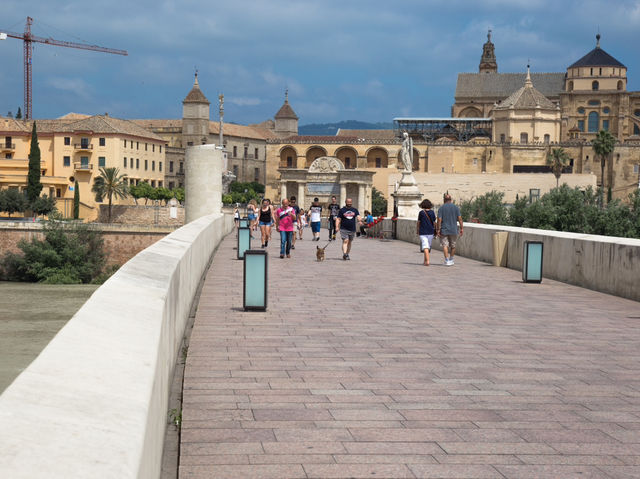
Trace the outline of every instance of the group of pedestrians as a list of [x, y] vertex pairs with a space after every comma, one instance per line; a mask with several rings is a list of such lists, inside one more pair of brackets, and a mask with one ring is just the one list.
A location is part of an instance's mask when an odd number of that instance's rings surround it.
[[419, 212], [416, 227], [416, 233], [420, 238], [420, 247], [424, 254], [424, 260], [423, 265], [430, 266], [430, 254], [432, 242], [435, 237], [439, 237], [443, 250], [445, 266], [453, 266], [457, 237], [463, 235], [463, 221], [458, 206], [452, 203], [451, 197], [448, 193], [444, 195], [444, 203], [438, 210], [437, 218], [432, 209], [433, 205], [431, 201], [427, 199], [423, 200], [420, 204], [421, 211]]

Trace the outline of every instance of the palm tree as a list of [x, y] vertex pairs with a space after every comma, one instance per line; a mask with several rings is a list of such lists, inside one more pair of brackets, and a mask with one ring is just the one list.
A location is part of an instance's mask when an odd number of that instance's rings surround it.
[[546, 163], [551, 169], [553, 173], [556, 178], [556, 186], [558, 189], [559, 183], [559, 179], [562, 173], [563, 169], [569, 161], [569, 156], [566, 151], [562, 148], [553, 148], [551, 152], [547, 156]]
[[95, 194], [95, 200], [100, 203], [106, 195], [108, 199], [108, 221], [110, 224], [111, 220], [112, 198], [126, 198], [128, 195], [128, 190], [126, 182], [127, 175], [119, 175], [119, 169], [115, 167], [111, 167], [107, 168], [100, 168], [100, 175], [94, 179], [92, 190]]
[[610, 154], [614, 151], [616, 140], [614, 136], [607, 130], [600, 130], [592, 142], [592, 147], [596, 155], [600, 157], [601, 163], [601, 205], [603, 205], [603, 200], [602, 200], [605, 184], [604, 177], [605, 163]]

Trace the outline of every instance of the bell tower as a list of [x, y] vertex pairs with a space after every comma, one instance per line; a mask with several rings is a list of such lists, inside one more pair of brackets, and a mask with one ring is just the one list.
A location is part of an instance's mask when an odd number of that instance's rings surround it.
[[491, 36], [492, 30], [488, 30], [487, 41], [483, 46], [483, 51], [481, 59], [479, 66], [479, 73], [495, 73], [498, 71], [496, 58], [495, 55], [494, 45], [491, 41]]

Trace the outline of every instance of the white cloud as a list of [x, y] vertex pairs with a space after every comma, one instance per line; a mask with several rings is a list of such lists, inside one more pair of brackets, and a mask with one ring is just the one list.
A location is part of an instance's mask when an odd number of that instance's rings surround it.
[[90, 87], [83, 79], [79, 78], [55, 77], [49, 77], [45, 83], [56, 90], [65, 92], [69, 92], [81, 98], [88, 99], [91, 97], [92, 92]]
[[236, 105], [241, 106], [256, 106], [262, 103], [261, 99], [254, 97], [226, 97], [225, 100]]

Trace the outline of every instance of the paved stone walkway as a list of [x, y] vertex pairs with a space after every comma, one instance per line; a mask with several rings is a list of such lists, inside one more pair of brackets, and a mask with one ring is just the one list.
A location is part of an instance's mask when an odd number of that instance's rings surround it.
[[355, 242], [350, 261], [342, 261], [338, 242], [328, 245], [326, 262], [315, 262], [315, 242], [299, 241], [291, 259], [280, 260], [277, 242], [269, 246], [269, 301], [267, 313], [242, 311], [242, 262], [235, 259], [235, 239], [233, 234], [222, 243], [206, 279], [191, 340], [185, 373], [180, 478], [573, 478], [640, 478], [640, 303], [544, 279], [542, 284], [522, 284], [521, 273], [458, 257], [454, 267], [442, 266], [442, 254], [434, 250], [434, 266], [424, 267], [416, 244], [362, 239]]

